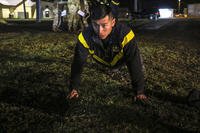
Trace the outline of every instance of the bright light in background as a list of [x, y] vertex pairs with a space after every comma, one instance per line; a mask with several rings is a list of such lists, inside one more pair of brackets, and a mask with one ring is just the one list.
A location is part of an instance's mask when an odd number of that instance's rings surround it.
[[178, 12], [180, 13], [181, 0], [178, 0]]
[[159, 9], [160, 14], [160, 18], [172, 18], [173, 16], [173, 9]]

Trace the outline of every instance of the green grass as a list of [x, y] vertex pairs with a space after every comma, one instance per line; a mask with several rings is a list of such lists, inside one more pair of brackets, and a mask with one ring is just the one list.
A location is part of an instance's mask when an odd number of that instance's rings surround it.
[[7, 23], [4, 19], [0, 19], [0, 24], [6, 24]]
[[135, 103], [132, 101], [133, 93], [128, 73], [125, 66], [118, 72], [112, 74], [111, 72], [104, 72], [95, 66], [91, 67], [93, 63], [89, 61], [82, 75], [82, 81], [80, 90], [80, 98], [76, 101], [66, 101], [65, 94], [68, 90], [71, 63], [73, 56], [73, 51], [76, 40], [76, 36], [71, 34], [46, 32], [37, 33], [25, 32], [11, 32], [7, 33], [0, 33], [0, 102], [0, 132], [6, 132], [10, 133], [17, 132], [51, 132], [55, 133], [62, 132], [129, 132], [153, 133], [178, 132], [200, 132], [199, 121], [199, 109], [188, 106], [185, 101], [187, 95], [191, 88], [200, 88], [199, 76], [200, 72], [200, 61], [198, 49], [189, 49], [183, 45], [178, 44], [183, 42], [174, 41], [163, 43], [153, 41], [144, 35], [140, 37], [138, 43], [144, 60], [145, 68], [146, 92], [150, 100], [146, 103]]

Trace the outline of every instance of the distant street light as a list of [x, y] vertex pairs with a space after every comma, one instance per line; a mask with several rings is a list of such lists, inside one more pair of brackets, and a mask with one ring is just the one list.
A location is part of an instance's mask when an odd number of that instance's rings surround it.
[[181, 0], [178, 0], [178, 13], [180, 13]]

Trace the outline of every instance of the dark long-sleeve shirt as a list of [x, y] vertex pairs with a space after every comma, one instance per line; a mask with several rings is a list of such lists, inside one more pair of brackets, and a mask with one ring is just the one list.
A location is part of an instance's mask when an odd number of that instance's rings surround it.
[[127, 65], [130, 75], [132, 83], [133, 88], [136, 93], [143, 93], [144, 87], [144, 78], [140, 56], [139, 50], [135, 40], [135, 35], [131, 29], [125, 25], [118, 23], [113, 27], [113, 29], [111, 33], [106, 39], [102, 40], [97, 36], [91, 27], [86, 28], [83, 32], [79, 34], [77, 43], [75, 49], [74, 59], [71, 68], [71, 72], [70, 89], [78, 89], [80, 84], [81, 74], [83, 70], [83, 67], [86, 62], [86, 60], [88, 56], [92, 56], [95, 60], [106, 67], [110, 67], [113, 68], [117, 66], [121, 65], [125, 63]]

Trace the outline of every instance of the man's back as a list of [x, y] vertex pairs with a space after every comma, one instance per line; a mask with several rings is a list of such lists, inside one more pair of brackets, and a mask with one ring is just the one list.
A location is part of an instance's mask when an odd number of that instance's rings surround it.
[[[119, 54], [125, 45], [123, 44], [124, 40], [128, 40], [125, 38], [134, 38], [134, 34], [131, 29], [127, 26], [121, 23], [117, 22], [115, 26], [113, 27], [112, 31], [107, 38], [103, 39], [100, 39], [99, 37], [94, 31], [92, 27], [93, 26], [90, 26], [83, 31], [82, 34], [80, 34], [79, 39], [80, 42], [84, 42], [85, 41], [89, 47], [89, 49], [94, 51], [94, 54], [109, 64], [111, 63], [117, 54]], [[117, 64], [113, 63], [115, 64], [109, 65], [109, 67], [113, 67]], [[82, 35], [84, 37], [80, 37]], [[117, 63], [120, 64], [122, 63]], [[87, 47], [86, 45], [85, 47]], [[100, 63], [102, 63], [101, 61]], [[129, 34], [130, 33], [132, 34]], [[83, 39], [80, 39], [81, 38]]]

